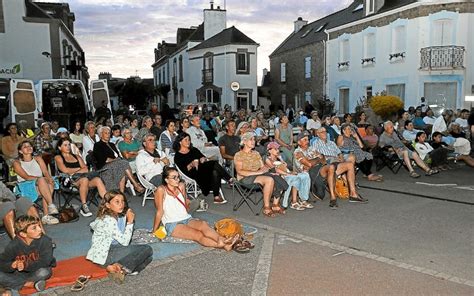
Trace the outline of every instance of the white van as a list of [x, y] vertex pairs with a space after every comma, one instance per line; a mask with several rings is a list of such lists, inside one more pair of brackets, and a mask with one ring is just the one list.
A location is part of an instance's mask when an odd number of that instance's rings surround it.
[[[9, 106], [0, 115], [4, 118], [3, 127], [10, 122], [18, 122], [21, 120], [26, 120], [28, 128], [33, 128], [38, 127], [38, 121], [58, 121], [59, 125], [70, 129], [76, 119], [84, 123], [87, 119], [92, 119], [92, 115], [105, 99], [109, 108], [111, 109], [106, 80], [95, 80], [91, 81], [91, 96], [88, 95], [82, 81], [70, 79], [51, 79], [41, 80], [34, 84], [32, 80], [18, 79], [10, 79], [8, 92], [6, 90], [5, 81], [0, 81], [0, 114], [2, 111], [1, 105]], [[1, 93], [9, 93], [6, 97], [6, 102], [2, 102], [3, 95]]]

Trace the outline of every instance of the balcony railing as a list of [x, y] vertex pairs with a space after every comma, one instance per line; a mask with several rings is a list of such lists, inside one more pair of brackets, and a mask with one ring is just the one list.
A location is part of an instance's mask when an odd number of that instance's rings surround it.
[[203, 70], [202, 71], [202, 83], [205, 84], [209, 83], [213, 83], [213, 69], [205, 69]]
[[433, 46], [431, 47], [422, 48], [421, 51], [420, 70], [444, 70], [463, 69], [465, 47], [461, 46]]

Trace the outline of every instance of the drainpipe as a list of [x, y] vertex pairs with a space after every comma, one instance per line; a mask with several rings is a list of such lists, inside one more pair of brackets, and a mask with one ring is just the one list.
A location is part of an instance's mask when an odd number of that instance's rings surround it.
[[323, 77], [324, 81], [323, 88], [323, 95], [326, 96], [327, 96], [327, 80], [328, 82], [327, 75], [327, 46], [329, 39], [329, 34], [327, 30], [325, 28], [324, 33], [325, 33], [327, 37], [325, 41], [324, 39], [322, 42], [324, 47], [323, 53], [324, 67], [324, 73]]

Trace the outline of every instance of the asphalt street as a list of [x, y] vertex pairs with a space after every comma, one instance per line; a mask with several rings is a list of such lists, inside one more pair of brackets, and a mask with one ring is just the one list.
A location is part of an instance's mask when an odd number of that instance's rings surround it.
[[[385, 182], [368, 182], [359, 175], [360, 191], [369, 200], [369, 204], [351, 204], [340, 200], [338, 210], [330, 210], [327, 200], [315, 204], [315, 208], [301, 212], [288, 210], [286, 215], [273, 218], [253, 215], [244, 204], [237, 212], [232, 211], [233, 197], [232, 191], [226, 185], [223, 189], [230, 203], [218, 206], [211, 203], [209, 211], [198, 216], [211, 222], [221, 217], [235, 217], [248, 226], [256, 227], [258, 231], [254, 239], [256, 248], [247, 254], [206, 249], [195, 245], [155, 244], [155, 260], [147, 269], [137, 276], [127, 278], [124, 284], [120, 286], [106, 279], [89, 283], [81, 294], [88, 295], [319, 295], [392, 295], [474, 295], [473, 216], [474, 188], [473, 169], [461, 165], [455, 169], [433, 176], [416, 179], [409, 178], [403, 168], [396, 176], [386, 169], [381, 171], [385, 178]], [[140, 204], [141, 198], [131, 197], [132, 207], [137, 211], [138, 227], [146, 227], [151, 224], [153, 206], [150, 201], [143, 209]], [[51, 295], [71, 293], [67, 287], [46, 291]], [[47, 227], [52, 236], [64, 225]], [[86, 227], [89, 219], [81, 219], [77, 227]]]

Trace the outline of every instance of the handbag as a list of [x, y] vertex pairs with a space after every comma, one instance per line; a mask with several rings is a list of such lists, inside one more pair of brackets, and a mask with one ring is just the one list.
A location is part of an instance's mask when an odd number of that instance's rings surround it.
[[341, 199], [348, 199], [349, 197], [349, 190], [347, 185], [343, 178], [339, 177], [336, 179], [335, 186], [335, 192], [337, 197]]
[[59, 222], [62, 223], [66, 223], [75, 222], [79, 220], [79, 215], [71, 205], [64, 205], [64, 206], [60, 208], [58, 214], [57, 214]]
[[215, 223], [215, 229], [218, 234], [223, 237], [228, 238], [235, 236], [236, 234], [243, 235], [244, 233], [243, 227], [241, 223], [240, 224], [237, 220], [230, 218], [226, 218], [216, 221]]

